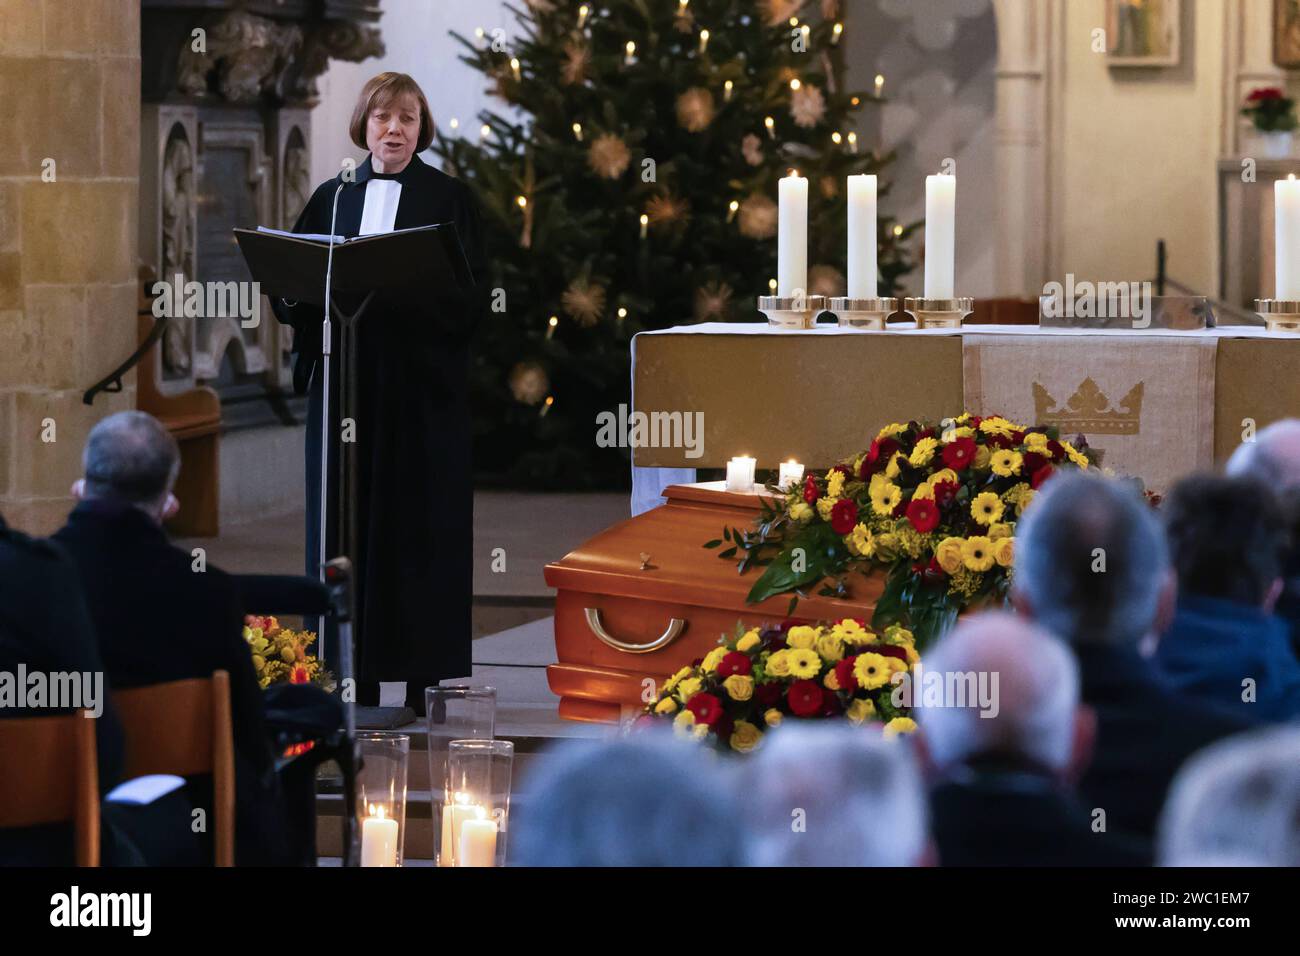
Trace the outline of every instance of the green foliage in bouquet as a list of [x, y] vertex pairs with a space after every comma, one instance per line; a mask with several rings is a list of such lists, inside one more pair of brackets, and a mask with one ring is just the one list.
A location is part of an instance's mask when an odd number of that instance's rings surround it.
[[[846, 176], [883, 173], [894, 156], [858, 144], [859, 113], [879, 105], [881, 96], [844, 87], [845, 25], [838, 0], [608, 0], [529, 0], [525, 9], [507, 5], [517, 25], [510, 34], [489, 20], [479, 38], [455, 35], [467, 52], [460, 58], [482, 73], [503, 108], [487, 110], [432, 145], [446, 170], [470, 183], [480, 203], [493, 298], [477, 338], [472, 382], [476, 428], [474, 459], [480, 480], [553, 487], [608, 486], [627, 482], [627, 449], [593, 447], [593, 422], [630, 398], [630, 339], [636, 332], [696, 321], [762, 321], [755, 304], [776, 274], [777, 182], [793, 167], [809, 180], [809, 293], [842, 295], [846, 265]], [[878, 237], [880, 295], [894, 295], [915, 262], [910, 244], [919, 224], [898, 224], [881, 209]], [[881, 179], [880, 194], [887, 205], [889, 186]]]
[[[875, 628], [901, 623], [913, 630], [922, 649], [952, 624], [959, 613], [974, 604], [1005, 600], [1010, 584], [1017, 522], [1039, 488], [1057, 469], [1090, 468], [1090, 451], [1081, 435], [1072, 442], [1061, 439], [1056, 427], [1024, 427], [997, 416], [983, 418], [966, 413], [937, 423], [894, 423], [882, 429], [867, 450], [834, 466], [823, 476], [808, 473], [802, 485], [784, 490], [772, 488], [774, 503], [765, 503], [753, 530], [725, 529], [724, 538], [732, 543], [719, 557], [739, 559], [741, 574], [750, 565], [765, 567], [746, 598], [754, 604], [779, 594], [793, 593], [788, 614], [810, 587], [824, 581], [818, 595], [846, 597], [846, 576], [852, 572], [881, 571], [887, 579], [871, 620]], [[722, 542], [710, 540], [703, 546], [716, 549]]]

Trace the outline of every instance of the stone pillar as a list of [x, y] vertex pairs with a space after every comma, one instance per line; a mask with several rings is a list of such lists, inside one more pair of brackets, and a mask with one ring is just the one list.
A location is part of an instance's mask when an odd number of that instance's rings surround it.
[[82, 404], [82, 393], [129, 355], [136, 345], [136, 256], [140, 97], [140, 6], [138, 0], [26, 0], [6, 4], [0, 20], [0, 125], [7, 148], [0, 169], [0, 512], [11, 526], [42, 535], [59, 527], [71, 505], [69, 487], [80, 474], [80, 453], [90, 427], [105, 415], [135, 406], [134, 375], [120, 394], [100, 394], [93, 407]]

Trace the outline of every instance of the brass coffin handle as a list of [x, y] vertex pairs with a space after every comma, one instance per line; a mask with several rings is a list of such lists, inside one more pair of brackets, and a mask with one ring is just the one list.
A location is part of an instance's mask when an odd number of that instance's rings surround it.
[[618, 640], [607, 632], [601, 620], [599, 608], [584, 608], [587, 624], [594, 635], [604, 644], [622, 652], [637, 654], [654, 652], [665, 647], [678, 637], [685, 629], [686, 623], [683, 619], [671, 618], [667, 628], [659, 637], [648, 643], [642, 644], [634, 644]]

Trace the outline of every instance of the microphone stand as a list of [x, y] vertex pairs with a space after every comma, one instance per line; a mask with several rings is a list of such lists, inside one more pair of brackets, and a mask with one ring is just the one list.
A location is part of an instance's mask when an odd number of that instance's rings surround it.
[[[332, 266], [339, 195], [346, 184], [341, 181], [333, 198], [326, 276], [325, 301], [322, 329], [322, 373], [323, 396], [320, 426], [321, 452], [319, 534], [318, 567], [322, 583], [326, 583], [328, 508], [330, 425], [332, 331], [331, 314]], [[324, 641], [323, 634], [320, 649], [320, 660], [324, 661]]]

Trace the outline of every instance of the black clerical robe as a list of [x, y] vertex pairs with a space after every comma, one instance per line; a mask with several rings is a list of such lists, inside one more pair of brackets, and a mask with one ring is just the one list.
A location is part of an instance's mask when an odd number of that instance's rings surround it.
[[[355, 343], [357, 382], [353, 450], [357, 457], [355, 554], [357, 566], [356, 669], [360, 681], [432, 681], [471, 674], [472, 527], [471, 414], [468, 391], [469, 344], [484, 297], [485, 262], [477, 206], [467, 185], [415, 158], [396, 175], [375, 173], [369, 156], [355, 171], [355, 183], [346, 183], [342, 175], [319, 186], [294, 226], [294, 232], [329, 234], [335, 193], [342, 182], [333, 234], [351, 238], [359, 234], [367, 183], [380, 178], [396, 179], [402, 185], [394, 229], [454, 222], [475, 284], [469, 291], [430, 286], [424, 308], [400, 308], [379, 294], [358, 322]], [[320, 457], [319, 426], [323, 397], [320, 365], [322, 308], [276, 302], [276, 316], [295, 328], [295, 388], [311, 395], [306, 479], [307, 499], [307, 573], [317, 574]], [[340, 325], [335, 322], [330, 391], [337, 389]], [[338, 462], [340, 427], [332, 428], [331, 462]], [[330, 492], [330, 530], [337, 529], [335, 493]], [[331, 422], [339, 422], [338, 394], [331, 396]], [[327, 659], [339, 660], [326, 634]], [[338, 554], [336, 543], [329, 541], [328, 555]], [[357, 304], [339, 301], [346, 311]]]

